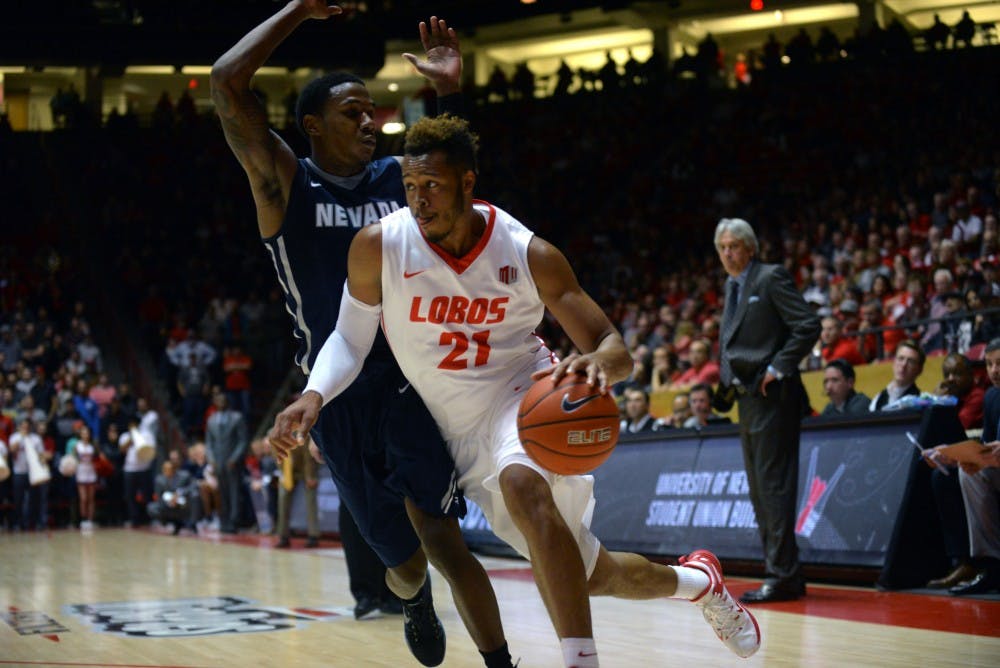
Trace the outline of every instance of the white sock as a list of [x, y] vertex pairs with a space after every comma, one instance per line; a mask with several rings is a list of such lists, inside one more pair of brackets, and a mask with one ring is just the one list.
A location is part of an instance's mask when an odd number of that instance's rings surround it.
[[567, 668], [599, 668], [599, 664], [595, 642], [593, 638], [563, 638], [560, 643], [564, 659], [564, 663]]
[[676, 572], [678, 580], [677, 588], [671, 598], [681, 598], [689, 600], [693, 600], [702, 594], [708, 589], [710, 582], [708, 575], [699, 569], [682, 566], [668, 566]]

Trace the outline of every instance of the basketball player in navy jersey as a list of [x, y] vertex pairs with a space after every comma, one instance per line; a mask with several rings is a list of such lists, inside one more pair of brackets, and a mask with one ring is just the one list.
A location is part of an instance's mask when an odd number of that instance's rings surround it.
[[[399, 160], [393, 157], [372, 160], [376, 142], [373, 101], [360, 78], [343, 73], [325, 75], [305, 86], [298, 100], [295, 121], [310, 142], [311, 156], [301, 160], [268, 125], [266, 110], [250, 89], [251, 78], [283, 40], [307, 19], [326, 19], [342, 11], [324, 0], [294, 0], [249, 33], [216, 62], [211, 73], [212, 93], [228, 143], [248, 175], [257, 209], [259, 232], [273, 260], [300, 345], [296, 360], [308, 376], [319, 349], [335, 327], [351, 241], [357, 232], [392, 211], [406, 206]], [[457, 489], [453, 463], [431, 416], [404, 379], [383, 338], [371, 350], [355, 383], [335, 401], [327, 405], [310, 433], [322, 450], [341, 495], [365, 539], [387, 566], [386, 584], [403, 602], [405, 638], [412, 653], [424, 666], [440, 665], [445, 651], [444, 631], [433, 609], [427, 567], [428, 558], [449, 582], [460, 615], [488, 666], [511, 666], [495, 596], [486, 572], [465, 546], [457, 521], [465, 503]], [[403, 54], [435, 87], [440, 99], [460, 91], [461, 56], [455, 32], [434, 17], [419, 26], [427, 60]]]
[[[421, 119], [407, 133], [402, 173], [409, 206], [360, 231], [351, 246], [340, 314], [333, 335], [324, 343], [302, 397], [277, 415], [269, 437], [279, 455], [298, 445], [294, 432], [312, 426], [327, 402], [335, 402], [359, 371], [381, 325], [402, 369], [424, 399], [449, 444], [464, 492], [482, 509], [494, 533], [531, 561], [535, 581], [560, 641], [565, 667], [598, 667], [588, 594], [634, 599], [673, 597], [692, 600], [727, 648], [746, 658], [760, 649], [760, 632], [755, 618], [728, 593], [717, 557], [704, 549], [690, 553], [676, 567], [652, 563], [636, 554], [607, 551], [588, 528], [594, 504], [592, 476], [554, 475], [530, 459], [520, 442], [516, 424], [519, 404], [533, 382], [550, 373], [556, 381], [568, 372], [586, 374], [588, 383], [604, 392], [631, 373], [632, 362], [619, 332], [580, 286], [565, 256], [500, 208], [473, 198], [478, 142], [465, 121], [448, 115]], [[572, 355], [554, 367], [551, 353], [533, 333], [548, 308], [584, 355]]]

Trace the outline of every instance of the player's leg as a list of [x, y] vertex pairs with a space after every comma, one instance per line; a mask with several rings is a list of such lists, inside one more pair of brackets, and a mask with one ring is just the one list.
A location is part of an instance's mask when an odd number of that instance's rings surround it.
[[503, 469], [499, 477], [500, 487], [508, 513], [527, 543], [530, 559], [538, 588], [559, 637], [592, 637], [592, 632], [585, 566], [576, 540], [555, 504], [548, 482], [533, 469], [514, 463]]
[[730, 595], [724, 584], [721, 566], [713, 554], [703, 549], [681, 558], [681, 566], [672, 566], [653, 563], [639, 555], [625, 552], [610, 552], [601, 546], [595, 568], [589, 582], [591, 594], [612, 596], [629, 599], [647, 599], [663, 597], [682, 598], [694, 602], [720, 639], [733, 652], [744, 659], [759, 650], [761, 636], [758, 625], [752, 614]]
[[464, 502], [457, 488], [454, 463], [432, 417], [417, 394], [399, 373], [398, 382], [389, 384], [385, 397], [386, 417], [384, 424], [387, 455], [386, 465], [391, 472], [386, 484], [406, 498], [406, 511], [430, 561], [447, 581], [464, 624], [488, 666], [507, 667], [511, 664], [495, 594], [485, 570], [467, 548], [458, 525], [458, 517], [464, 513]]
[[[474, 643], [485, 656], [505, 649], [506, 644], [496, 596], [485, 570], [480, 562], [470, 552], [465, 542], [457, 519], [452, 517], [435, 517], [417, 507], [411, 499], [406, 499], [406, 507], [429, 560], [448, 582], [456, 607]], [[507, 666], [511, 662], [507, 654]]]

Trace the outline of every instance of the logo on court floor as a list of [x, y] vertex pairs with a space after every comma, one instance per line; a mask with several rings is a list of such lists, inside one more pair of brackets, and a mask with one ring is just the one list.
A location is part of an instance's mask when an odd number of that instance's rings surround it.
[[309, 622], [327, 620], [342, 616], [342, 612], [329, 608], [289, 608], [259, 605], [244, 598], [224, 596], [167, 600], [97, 603], [68, 605], [65, 609], [68, 613], [82, 617], [95, 626], [97, 631], [130, 637], [178, 637], [248, 633], [291, 629]]
[[28, 635], [39, 635], [58, 642], [58, 638], [56, 634], [69, 632], [68, 628], [42, 612], [21, 610], [13, 606], [9, 606], [7, 612], [0, 613], [0, 618], [19, 634], [23, 636]]

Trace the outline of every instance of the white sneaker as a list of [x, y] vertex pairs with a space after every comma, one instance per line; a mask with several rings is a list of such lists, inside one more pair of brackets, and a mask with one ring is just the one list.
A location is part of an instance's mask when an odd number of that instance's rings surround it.
[[734, 599], [725, 587], [720, 563], [714, 554], [706, 550], [698, 550], [678, 559], [681, 565], [700, 570], [708, 575], [710, 583], [706, 591], [691, 601], [701, 608], [705, 619], [712, 627], [719, 639], [735, 654], [743, 658], [751, 657], [759, 648], [761, 643], [760, 631], [756, 620], [750, 612]]

